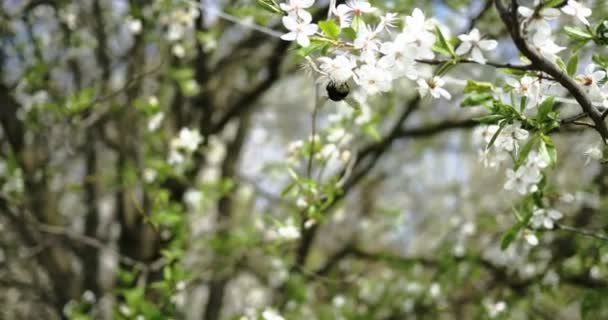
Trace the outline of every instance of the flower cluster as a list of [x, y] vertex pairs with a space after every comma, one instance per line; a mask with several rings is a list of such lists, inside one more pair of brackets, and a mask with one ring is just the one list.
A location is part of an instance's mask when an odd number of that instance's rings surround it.
[[[378, 17], [379, 10], [367, 2], [354, 0], [330, 9], [337, 19], [337, 23], [332, 20], [327, 23], [338, 30], [336, 34], [345, 33], [342, 29], [350, 31], [351, 37], [338, 37], [330, 32], [331, 28], [321, 28], [312, 22], [311, 14], [305, 10], [313, 5], [315, 1], [305, 0], [291, 0], [287, 3], [281, 4], [281, 9], [288, 13], [283, 19], [283, 24], [289, 32], [283, 35], [282, 39], [296, 42], [303, 47], [310, 46], [312, 37], [315, 44], [331, 44], [334, 50], [330, 50], [327, 56], [318, 57], [316, 61], [308, 59], [312, 69], [319, 75], [319, 82], [333, 85], [348, 83], [356, 85], [355, 102], [359, 104], [365, 104], [367, 97], [390, 91], [395, 80], [404, 77], [417, 81], [421, 95], [450, 99], [451, 95], [443, 88], [444, 82], [439, 76], [424, 79], [418, 70], [417, 60], [435, 58], [432, 48], [438, 40], [435, 31], [438, 26], [435, 21], [427, 19], [421, 9], [414, 9], [411, 15], [404, 18], [403, 29], [395, 35], [391, 30], [395, 28], [396, 15], [391, 13]], [[473, 32], [462, 45], [462, 55], [470, 51], [475, 58], [480, 58], [478, 52], [481, 48], [485, 50], [492, 49], [496, 46], [494, 41], [481, 40], [477, 30], [477, 38]], [[379, 18], [379, 23], [375, 25], [367, 24], [366, 17]]]
[[556, 221], [563, 217], [562, 213], [554, 209], [536, 208], [533, 213], [530, 223], [533, 228], [537, 229], [544, 228], [549, 229], [553, 229]]
[[178, 136], [172, 139], [170, 145], [170, 150], [168, 159], [168, 163], [172, 165], [179, 165], [185, 162], [186, 156], [191, 154], [197, 150], [203, 139], [198, 131], [192, 129], [186, 128], [182, 128], [179, 133]]
[[200, 15], [200, 10], [195, 2], [186, 2], [183, 6], [177, 7], [174, 11], [167, 15], [163, 15], [161, 21], [166, 27], [166, 34], [165, 36], [168, 41], [172, 43], [172, 52], [177, 58], [183, 58], [186, 52], [184, 47], [182, 44], [187, 34], [192, 31], [196, 20]]

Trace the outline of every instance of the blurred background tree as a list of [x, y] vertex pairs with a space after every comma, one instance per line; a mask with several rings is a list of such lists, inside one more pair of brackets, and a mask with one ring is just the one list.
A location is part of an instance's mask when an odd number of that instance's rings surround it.
[[[599, 163], [585, 164], [584, 151], [597, 137], [579, 126], [566, 126], [554, 135], [560, 162], [552, 177], [552, 203], [565, 214], [562, 229], [533, 233], [541, 243], [534, 246], [526, 237], [533, 231], [521, 232], [507, 250], [501, 251], [501, 237], [516, 221], [512, 213], [519, 198], [503, 190], [504, 169], [488, 170], [478, 161], [478, 147], [471, 140], [479, 110], [458, 107], [462, 86], [456, 79], [491, 78], [501, 71], [479, 66], [457, 66], [448, 87], [455, 97], [451, 102], [420, 99], [410, 83], [397, 83], [400, 89], [373, 99], [369, 112], [359, 124], [345, 123], [331, 130], [346, 130], [353, 137], [338, 164], [317, 166], [313, 173], [339, 183], [339, 190], [322, 190], [331, 196], [312, 221], [304, 218], [302, 203], [290, 196], [290, 143], [310, 136], [313, 110], [320, 128], [329, 128], [337, 116], [356, 112], [341, 101], [315, 110], [315, 84], [297, 67], [303, 60], [291, 43], [275, 38], [283, 33], [279, 18], [264, 8], [264, 1], [102, 0], [2, 0], [0, 14], [0, 307], [1, 319], [257, 319], [349, 319], [481, 319], [490, 318], [545, 319], [608, 318], [608, 239], [602, 232], [608, 224], [605, 214], [608, 170]], [[517, 60], [517, 53], [490, 0], [446, 0], [442, 1], [370, 1], [377, 7], [408, 15], [417, 6], [447, 26], [455, 36], [476, 27], [501, 43], [492, 58], [502, 62]], [[318, 1], [312, 11], [316, 22], [326, 17], [328, 1]], [[606, 17], [608, 9], [604, 1], [589, 1], [596, 17]], [[560, 105], [562, 115], [577, 114], [577, 106]]]

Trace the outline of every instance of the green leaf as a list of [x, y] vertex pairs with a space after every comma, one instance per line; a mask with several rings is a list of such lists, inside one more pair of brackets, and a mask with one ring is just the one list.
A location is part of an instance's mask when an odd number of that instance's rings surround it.
[[551, 0], [543, 4], [544, 9], [545, 8], [549, 8], [554, 7], [563, 3], [565, 1], [561, 0]]
[[528, 156], [530, 152], [533, 148], [537, 141], [537, 137], [535, 136], [531, 138], [530, 138], [523, 148], [520, 149], [516, 160], [514, 169], [516, 170], [519, 166], [523, 165], [527, 160]]
[[467, 82], [464, 89], [464, 93], [469, 93], [474, 92], [483, 93], [492, 92], [494, 88], [492, 83], [488, 82], [479, 82], [472, 80], [467, 80]]
[[328, 44], [325, 42], [319, 41], [315, 39], [311, 39], [311, 43], [306, 47], [302, 47], [297, 50], [297, 54], [302, 57], [304, 57], [308, 56], [314, 52], [318, 51], [322, 51]]
[[578, 66], [579, 58], [578, 59], [578, 54], [575, 54], [569, 58], [567, 65], [567, 69], [568, 75], [573, 76], [576, 74]]
[[489, 93], [478, 93], [480, 94], [475, 94], [467, 96], [465, 99], [461, 104], [461, 107], [473, 107], [478, 106], [482, 104], [487, 101], [489, 101], [493, 99], [493, 95]]
[[542, 134], [544, 135], [541, 135], [542, 142], [540, 146], [540, 155], [548, 162], [551, 167], [554, 167], [557, 162], [557, 152], [553, 143], [550, 137], [546, 135]]
[[574, 40], [591, 40], [593, 39], [593, 35], [582, 29], [577, 27], [571, 27], [567, 26], [563, 28], [565, 29], [564, 30], [569, 37]]
[[547, 118], [548, 114], [552, 111], [555, 104], [555, 99], [554, 97], [550, 97], [546, 99], [539, 105], [538, 110], [538, 112], [536, 117], [538, 121], [543, 121]]
[[353, 41], [355, 40], [357, 36], [357, 32], [351, 27], [347, 27], [342, 29], [342, 33], [348, 40]]
[[324, 20], [326, 21], [322, 21], [318, 22], [319, 27], [323, 32], [325, 34], [329, 37], [335, 39], [340, 35], [341, 31], [340, 27], [332, 20]]
[[295, 181], [293, 181], [283, 189], [281, 193], [281, 197], [285, 197], [297, 184], [297, 182]]
[[278, 4], [273, 0], [257, 0], [256, 2], [258, 6], [269, 12], [270, 12], [274, 14], [282, 14], [284, 13], [280, 8]]
[[593, 54], [592, 59], [593, 62], [597, 65], [602, 67], [603, 68], [608, 68], [608, 56], [604, 56], [597, 54]]
[[561, 57], [556, 57], [556, 63], [559, 68], [564, 72], [567, 72], [567, 67], [565, 63]]
[[380, 141], [382, 139], [380, 134], [377, 129], [375, 125], [371, 123], [367, 123], [369, 124], [366, 124], [362, 127], [363, 131], [373, 139], [376, 141]]
[[516, 238], [520, 231], [522, 227], [521, 223], [517, 223], [509, 229], [504, 233], [503, 233], [501, 241], [501, 250], [505, 251]]
[[440, 50], [446, 50], [444, 51], [450, 54], [447, 54], [453, 57], [457, 56], [455, 54], [453, 45], [448, 41], [446, 39], [438, 26], [435, 26], [435, 33], [438, 39], [436, 45]]

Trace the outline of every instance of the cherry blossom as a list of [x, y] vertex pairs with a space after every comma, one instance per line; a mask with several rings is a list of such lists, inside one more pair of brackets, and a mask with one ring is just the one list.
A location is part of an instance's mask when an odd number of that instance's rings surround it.
[[330, 80], [339, 83], [345, 83], [354, 75], [353, 70], [357, 65], [355, 61], [343, 55], [339, 55], [334, 58], [324, 57], [318, 58], [321, 63], [320, 68], [327, 76]]
[[471, 59], [481, 64], [485, 64], [487, 60], [485, 58], [482, 51], [489, 51], [494, 50], [497, 46], [497, 42], [494, 40], [481, 40], [481, 36], [478, 29], [474, 29], [468, 34], [457, 36], [462, 42], [456, 50], [456, 54], [463, 55], [470, 52], [471, 54]]
[[304, 9], [309, 8], [314, 5], [315, 0], [289, 0], [288, 3], [281, 3], [280, 6], [281, 9], [286, 12], [290, 15], [296, 16], [302, 19], [302, 20], [310, 22], [312, 19], [311, 14]]
[[536, 32], [532, 38], [532, 43], [543, 56], [552, 61], [555, 61], [557, 57], [557, 54], [567, 48], [558, 45], [555, 43], [553, 38], [549, 30], [544, 30], [544, 29]]
[[[561, 14], [559, 10], [555, 8], [544, 7], [537, 12], [533, 9], [523, 6], [518, 7], [518, 11], [523, 17], [528, 19], [528, 28], [535, 31], [542, 30], [550, 30], [550, 26], [548, 21], [557, 19]], [[536, 8], [539, 4], [539, 1], [537, 0], [533, 3]]]
[[412, 80], [418, 79], [418, 72], [415, 66], [415, 61], [411, 55], [413, 49], [413, 45], [407, 42], [403, 34], [398, 34], [394, 41], [395, 42], [384, 42], [379, 50], [384, 56], [380, 58], [378, 63], [381, 67], [392, 71], [396, 77], [405, 76]]
[[594, 87], [598, 87], [600, 81], [606, 77], [606, 72], [602, 70], [597, 70], [596, 65], [594, 64], [589, 64], [585, 69], [584, 74], [578, 75], [577, 77], [581, 84], [589, 88]]
[[508, 169], [506, 173], [507, 179], [503, 189], [510, 191], [517, 191], [519, 194], [524, 195], [533, 192], [537, 190], [536, 184], [543, 178], [538, 170], [527, 166], [520, 166], [516, 171], [512, 169]]
[[559, 220], [563, 217], [562, 213], [554, 209], [537, 208], [533, 212], [532, 217], [530, 221], [531, 226], [536, 229], [544, 228], [549, 229], [553, 229], [555, 221]]
[[427, 20], [423, 13], [420, 9], [417, 8], [413, 10], [412, 15], [405, 18], [405, 27], [403, 31], [404, 39], [406, 42], [414, 44], [414, 48], [413, 55], [415, 59], [433, 59], [435, 55], [432, 48], [436, 40], [434, 33], [430, 31], [434, 28], [435, 24], [433, 20]]
[[192, 129], [186, 128], [182, 128], [179, 133], [177, 138], [174, 138], [171, 142], [171, 146], [177, 149], [183, 149], [187, 151], [192, 152], [196, 150], [202, 141], [202, 137], [198, 131]]
[[418, 90], [421, 97], [425, 97], [428, 93], [434, 98], [438, 98], [442, 97], [448, 100], [451, 100], [451, 95], [448, 91], [443, 88], [445, 81], [436, 75], [433, 79], [428, 80], [420, 79], [417, 81], [418, 85]]
[[286, 16], [282, 18], [283, 25], [291, 32], [285, 34], [281, 36], [281, 39], [288, 41], [292, 41], [296, 40], [299, 45], [303, 47], [307, 47], [310, 43], [309, 37], [313, 35], [317, 32], [318, 28], [317, 24], [311, 24], [312, 17], [308, 16], [302, 17], [301, 21], [292, 16]]
[[527, 139], [529, 135], [528, 131], [522, 129], [520, 123], [512, 123], [514, 124], [507, 125], [501, 130], [495, 141], [494, 145], [498, 148], [509, 152], [516, 151], [519, 146], [519, 142]]
[[598, 146], [597, 145], [589, 148], [582, 154], [584, 154], [586, 158], [585, 165], [586, 165], [592, 160], [598, 161], [603, 159], [603, 153], [602, 149]]
[[509, 86], [513, 88], [513, 91], [519, 95], [526, 97], [528, 100], [527, 108], [530, 108], [536, 106], [536, 103], [540, 96], [540, 86], [537, 78], [532, 77], [528, 76], [524, 76], [518, 81], [512, 78], [506, 78], [506, 82]]
[[337, 15], [341, 17], [345, 17], [346, 20], [352, 20], [352, 17], [358, 17], [365, 13], [372, 13], [377, 10], [368, 2], [357, 0], [348, 0], [345, 4], [341, 4], [337, 6], [336, 11]]
[[591, 16], [592, 12], [591, 9], [587, 8], [582, 4], [574, 0], [568, 0], [567, 5], [561, 9], [565, 14], [570, 15], [575, 17], [588, 26], [589, 24], [587, 17]]
[[380, 92], [387, 92], [391, 89], [392, 85], [391, 86], [392, 79], [387, 71], [373, 65], [365, 64], [359, 68], [356, 72], [358, 77], [358, 82], [361, 87], [366, 93], [368, 95], [372, 95], [376, 94]]

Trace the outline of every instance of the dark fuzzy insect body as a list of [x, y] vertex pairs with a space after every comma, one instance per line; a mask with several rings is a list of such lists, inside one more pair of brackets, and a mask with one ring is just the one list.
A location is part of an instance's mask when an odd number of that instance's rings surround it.
[[350, 89], [347, 83], [336, 83], [332, 81], [331, 80], [326, 87], [327, 92], [329, 97], [332, 101], [340, 101], [347, 97], [350, 91]]

